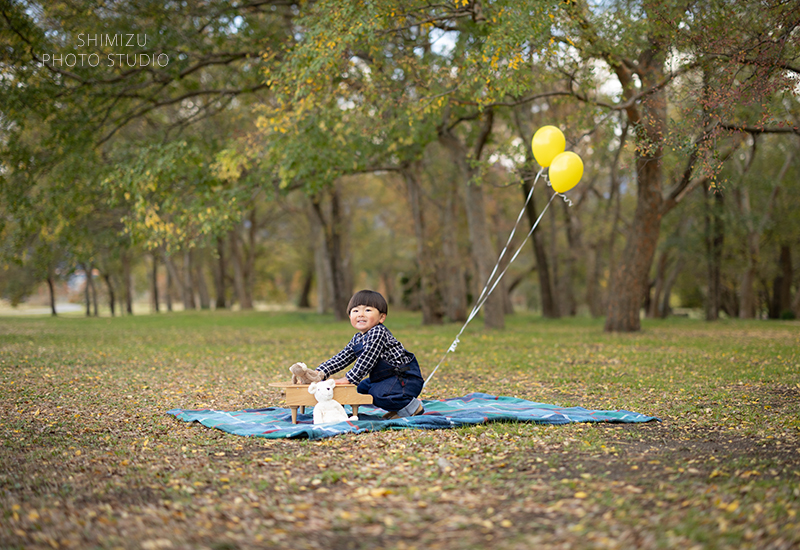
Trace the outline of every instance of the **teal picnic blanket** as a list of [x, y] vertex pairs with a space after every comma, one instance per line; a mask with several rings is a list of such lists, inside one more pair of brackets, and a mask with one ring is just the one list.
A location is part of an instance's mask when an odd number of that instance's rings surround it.
[[[563, 424], [579, 422], [601, 422], [636, 423], [653, 421], [659, 418], [623, 410], [590, 410], [580, 407], [563, 407], [533, 402], [517, 398], [479, 393], [471, 393], [462, 397], [440, 400], [423, 400], [425, 414], [414, 417], [385, 420], [381, 418], [384, 410], [370, 405], [359, 405], [359, 420], [319, 425], [313, 425], [313, 407], [306, 407], [306, 414], [298, 414], [298, 424], [291, 424], [291, 411], [287, 408], [269, 408], [232, 411], [174, 409], [166, 412], [185, 422], [198, 422], [203, 425], [237, 435], [270, 438], [299, 438], [318, 439], [346, 433], [359, 433], [389, 429], [440, 429], [494, 422], [529, 422], [545, 424]], [[352, 415], [350, 407], [346, 406], [347, 413]]]

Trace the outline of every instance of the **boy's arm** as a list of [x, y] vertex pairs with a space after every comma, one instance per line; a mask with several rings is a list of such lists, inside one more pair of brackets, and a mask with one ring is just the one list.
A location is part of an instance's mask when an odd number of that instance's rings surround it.
[[364, 348], [355, 365], [346, 375], [347, 380], [353, 384], [358, 384], [361, 380], [369, 375], [374, 367], [377, 363], [386, 345], [387, 339], [387, 331], [383, 325], [379, 324], [374, 327], [365, 334], [362, 340]]
[[355, 361], [356, 357], [352, 348], [353, 340], [351, 340], [344, 349], [329, 359], [319, 365], [315, 370], [322, 372], [326, 379], [330, 378], [331, 375], [345, 368]]

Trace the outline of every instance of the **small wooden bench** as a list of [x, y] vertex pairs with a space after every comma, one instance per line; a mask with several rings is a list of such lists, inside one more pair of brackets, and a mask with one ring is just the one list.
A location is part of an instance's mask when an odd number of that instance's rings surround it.
[[[314, 395], [308, 392], [309, 384], [293, 384], [290, 382], [276, 382], [268, 384], [270, 386], [284, 389], [286, 404], [291, 408], [292, 420], [293, 425], [297, 423], [298, 408], [300, 408], [301, 415], [305, 413], [305, 406], [313, 406], [318, 403]], [[361, 394], [356, 391], [357, 386], [352, 384], [337, 384], [334, 389], [334, 400], [343, 405], [350, 405], [352, 408], [352, 414], [357, 416], [359, 405], [366, 404], [373, 404], [372, 396], [368, 394]]]

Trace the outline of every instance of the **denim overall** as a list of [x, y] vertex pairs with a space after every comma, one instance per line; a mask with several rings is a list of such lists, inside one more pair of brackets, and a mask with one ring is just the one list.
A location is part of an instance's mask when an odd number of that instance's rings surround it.
[[[421, 393], [424, 381], [417, 361], [414, 355], [409, 353], [413, 359], [408, 364], [401, 366], [395, 366], [380, 358], [372, 370], [369, 377], [361, 381], [357, 387], [358, 393], [372, 395], [374, 405], [388, 411], [398, 411], [402, 409]], [[363, 343], [360, 341], [352, 347], [356, 357], [360, 356], [364, 348]]]

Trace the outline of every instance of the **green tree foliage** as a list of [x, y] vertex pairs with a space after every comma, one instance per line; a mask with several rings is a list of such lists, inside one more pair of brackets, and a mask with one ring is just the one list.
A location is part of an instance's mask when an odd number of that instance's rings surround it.
[[[327, 178], [361, 168], [351, 159], [363, 151], [363, 134], [373, 132], [373, 140], [394, 160], [414, 128], [412, 158], [418, 157], [418, 149], [455, 129], [468, 150], [483, 139], [482, 113], [552, 97], [575, 98], [590, 109], [566, 121], [593, 131], [598, 125], [615, 124], [614, 112], [623, 112], [629, 125], [639, 199], [611, 294], [607, 330], [637, 330], [645, 284], [659, 238], [661, 219], [695, 188], [709, 184], [737, 143], [726, 143], [739, 126], [765, 127], [770, 120], [769, 97], [793, 91], [797, 71], [793, 65], [797, 53], [796, 14], [789, 6], [777, 2], [749, 18], [748, 6], [716, 3], [709, 9], [675, 3], [621, 2], [599, 5], [573, 1], [556, 6], [541, 2], [519, 3], [458, 1], [451, 4], [410, 3], [398, 8], [394, 3], [319, 2], [299, 18], [300, 37], [272, 71], [282, 86], [275, 89], [277, 102], [268, 109], [260, 125], [269, 135], [293, 133], [304, 143], [308, 117], [346, 116], [333, 130], [323, 172]], [[621, 91], [609, 94], [597, 90], [608, 79], [604, 73], [614, 76]], [[452, 46], [436, 49], [435, 40], [445, 37]], [[479, 158], [473, 152], [469, 161], [474, 169]], [[747, 113], [743, 104], [763, 107]], [[731, 8], [741, 16], [730, 23]], [[470, 180], [481, 173], [470, 169]], [[306, 168], [316, 165], [312, 155]]]
[[[460, 2], [433, 6], [426, 2], [372, 2], [366, 5], [354, 2], [316, 2], [298, 19], [299, 41], [288, 45], [285, 53], [274, 57], [267, 73], [275, 95], [275, 101], [265, 105], [259, 123], [265, 143], [274, 143], [279, 151], [277, 162], [284, 180], [296, 177], [302, 180], [321, 178], [330, 181], [339, 174], [399, 164], [419, 157], [426, 144], [435, 141], [442, 125], [455, 126], [475, 118], [482, 109], [510, 95], [518, 95], [529, 89], [536, 75], [520, 68], [527, 66], [533, 53], [547, 46], [545, 18], [532, 16], [545, 12], [542, 3], [496, 2], [483, 11], [478, 3]], [[302, 146], [292, 147], [293, 138]]]
[[135, 243], [143, 243], [148, 249], [163, 248], [168, 254], [187, 247], [192, 248], [207, 239], [224, 233], [238, 220], [237, 189], [232, 189], [214, 176], [208, 162], [198, 146], [181, 141], [161, 146], [145, 146], [138, 148], [129, 163], [119, 165], [102, 181], [109, 197], [109, 203], [124, 212], [121, 221]]
[[183, 111], [171, 123], [176, 127], [224, 109], [238, 95], [267, 87], [258, 76], [261, 53], [282, 41], [288, 29], [284, 24], [289, 12], [283, 2], [267, 2], [249, 8], [233, 6], [222, 1], [169, 3], [153, 2], [134, 2], [104, 6], [90, 1], [45, 3], [18, 1], [4, 2], [2, 14], [6, 28], [4, 52], [7, 74], [2, 83], [8, 117], [14, 121], [14, 113], [22, 110], [27, 118], [33, 111], [50, 124], [48, 136], [55, 143], [103, 143], [130, 122], [146, 116], [157, 116], [159, 111], [170, 106], [181, 106]]
[[[126, 2], [103, 6], [91, 1], [39, 3], [22, 0], [0, 3], [2, 48], [0, 88], [1, 188], [5, 217], [17, 235], [33, 235], [32, 220], [43, 220], [48, 227], [67, 229], [66, 245], [75, 262], [93, 257], [113, 239], [126, 243], [128, 238], [120, 233], [123, 218], [130, 229], [155, 224], [152, 205], [145, 205], [144, 187], [156, 185], [153, 178], [132, 179], [144, 174], [135, 172], [143, 161], [163, 159], [182, 145], [169, 146], [163, 155], [151, 150], [138, 154], [129, 151], [143, 142], [168, 143], [187, 127], [238, 107], [250, 93], [268, 89], [259, 72], [262, 52], [286, 38], [293, 9], [282, 2], [266, 2], [248, 6], [233, 6], [226, 2]], [[237, 212], [206, 207], [201, 212], [188, 207], [180, 214], [173, 208], [165, 216], [197, 225], [175, 228], [190, 243], [196, 233], [223, 226]], [[192, 184], [202, 188], [212, 176], [196, 172], [198, 151], [192, 150], [175, 166], [185, 170], [175, 183], [151, 190], [167, 209], [186, 200], [179, 182], [198, 177]], [[4, 247], [8, 258], [21, 258], [21, 236], [15, 246]], [[125, 189], [103, 184], [115, 164], [115, 174]], [[224, 136], [206, 140], [224, 148]], [[202, 153], [212, 161], [216, 152], [205, 149]], [[127, 192], [135, 202], [123, 203]], [[138, 156], [140, 164], [128, 164]], [[154, 173], [165, 174], [162, 165]], [[42, 210], [52, 208], [53, 217]], [[109, 233], [103, 237], [98, 225]]]

